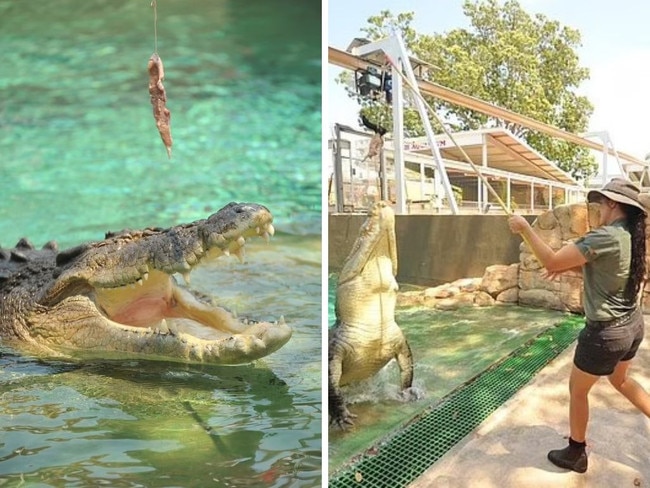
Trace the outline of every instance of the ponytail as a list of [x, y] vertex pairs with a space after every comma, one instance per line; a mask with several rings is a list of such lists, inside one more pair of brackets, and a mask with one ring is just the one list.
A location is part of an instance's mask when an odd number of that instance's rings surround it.
[[623, 205], [627, 215], [628, 229], [631, 235], [631, 258], [629, 275], [625, 290], [625, 298], [630, 302], [635, 303], [644, 281], [646, 272], [646, 229], [645, 214], [637, 209], [627, 205]]

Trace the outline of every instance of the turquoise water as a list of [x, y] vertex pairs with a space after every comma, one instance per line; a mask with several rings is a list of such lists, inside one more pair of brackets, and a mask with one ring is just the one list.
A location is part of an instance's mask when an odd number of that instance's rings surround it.
[[26, 235], [38, 246], [54, 238], [64, 247], [102, 238], [106, 230], [172, 225], [205, 217], [231, 200], [263, 203], [274, 213], [277, 234], [270, 244], [252, 240], [244, 265], [232, 258], [208, 264], [192, 272], [192, 287], [216, 297], [219, 302], [252, 318], [272, 321], [283, 315], [295, 334], [284, 348], [252, 365], [228, 368], [187, 366], [145, 361], [54, 363], [26, 357], [6, 348], [0, 349], [0, 485], [5, 486], [292, 486], [321, 486], [320, 306], [321, 300], [321, 191], [320, 4], [286, 0], [210, 1], [158, 0], [158, 52], [165, 64], [168, 107], [172, 113], [173, 157], [169, 161], [152, 118], [146, 64], [153, 50], [153, 14], [149, 0], [0, 1], [0, 243], [7, 247]]
[[0, 191], [0, 242], [7, 247], [25, 234], [38, 244], [54, 238], [66, 245], [97, 238], [98, 234], [123, 227], [164, 226], [201, 218], [230, 201], [254, 201], [270, 207], [281, 230], [303, 234], [320, 234], [321, 89], [320, 3], [285, 0], [215, 1], [158, 1], [158, 51], [164, 63], [174, 145], [172, 160], [168, 159], [154, 123], [148, 90], [147, 62], [154, 48], [153, 13], [149, 0], [80, 1], [0, 0]]

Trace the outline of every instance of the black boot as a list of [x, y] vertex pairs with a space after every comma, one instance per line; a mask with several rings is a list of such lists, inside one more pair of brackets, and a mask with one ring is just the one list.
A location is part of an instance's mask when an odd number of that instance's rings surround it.
[[569, 441], [569, 446], [563, 449], [553, 450], [549, 451], [548, 458], [553, 464], [559, 467], [572, 470], [579, 473], [583, 473], [587, 471], [588, 461], [587, 463], [586, 444], [585, 442], [579, 443], [570, 438]]

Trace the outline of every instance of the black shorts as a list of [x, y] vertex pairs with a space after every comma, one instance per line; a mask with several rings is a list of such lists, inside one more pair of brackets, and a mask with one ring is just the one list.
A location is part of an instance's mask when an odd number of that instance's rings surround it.
[[635, 312], [623, 318], [605, 322], [592, 322], [588, 320], [584, 329], [580, 332], [574, 358], [574, 364], [581, 370], [590, 374], [599, 376], [610, 375], [619, 362], [630, 360], [635, 356], [644, 336], [644, 321], [642, 312], [639, 307]]

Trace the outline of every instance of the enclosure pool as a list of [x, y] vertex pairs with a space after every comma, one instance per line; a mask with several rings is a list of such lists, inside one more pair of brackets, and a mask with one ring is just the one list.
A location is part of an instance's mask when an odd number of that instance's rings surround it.
[[[392, 362], [375, 377], [361, 384], [346, 387], [344, 391], [352, 412], [358, 415], [353, 426], [345, 431], [329, 427], [329, 471], [331, 475], [346, 469], [362, 456], [376, 452], [381, 442], [454, 390], [463, 385], [542, 332], [567, 319], [567, 314], [560, 312], [511, 306], [495, 306], [483, 308], [463, 308], [456, 311], [443, 311], [422, 307], [397, 307], [396, 319], [410, 344], [414, 358], [414, 385], [423, 396], [417, 401], [401, 402], [399, 395], [399, 371], [396, 363]], [[336, 276], [331, 274], [329, 282], [329, 323], [334, 324], [334, 310]]]
[[152, 226], [164, 227], [205, 218], [230, 201], [251, 201], [265, 205], [273, 212], [276, 235], [268, 245], [259, 239], [249, 242], [244, 264], [232, 256], [194, 270], [191, 285], [228, 307], [257, 320], [276, 320], [282, 315], [295, 333], [281, 350], [250, 365], [224, 368], [191, 366], [142, 360], [73, 363], [45, 361], [24, 356], [0, 344], [0, 486], [229, 486], [312, 487], [321, 486], [321, 181], [321, 3], [284, 0], [158, 2], [158, 51], [165, 65], [165, 81], [174, 143], [172, 160], [168, 159], [152, 117], [146, 66], [154, 47], [152, 1], [114, 0], [87, 3], [79, 0], [37, 1], [0, 0], [0, 195], [0, 244], [7, 247], [26, 235], [37, 247], [54, 238], [61, 248], [103, 238], [105, 231]]

